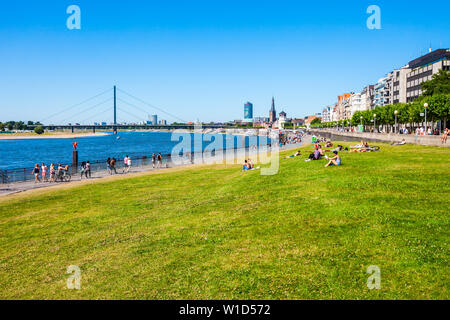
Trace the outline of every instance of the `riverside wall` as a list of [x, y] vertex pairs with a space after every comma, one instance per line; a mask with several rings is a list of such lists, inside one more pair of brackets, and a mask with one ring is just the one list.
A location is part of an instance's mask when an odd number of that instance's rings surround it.
[[446, 144], [441, 144], [441, 136], [417, 136], [412, 134], [404, 135], [398, 134], [388, 133], [352, 132], [339, 132], [334, 130], [318, 129], [311, 129], [311, 133], [331, 140], [358, 141], [364, 140], [370, 142], [386, 142], [384, 143], [401, 142], [404, 138], [407, 144], [413, 144], [431, 146], [450, 147], [450, 137]]

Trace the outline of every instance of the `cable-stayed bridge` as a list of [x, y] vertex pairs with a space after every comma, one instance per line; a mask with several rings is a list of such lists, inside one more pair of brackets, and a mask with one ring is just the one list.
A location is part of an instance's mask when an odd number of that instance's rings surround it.
[[[61, 129], [66, 130], [91, 130], [94, 132], [97, 130], [113, 130], [115, 134], [119, 129], [193, 129], [194, 125], [168, 112], [164, 109], [153, 105], [115, 86], [97, 94], [80, 102], [64, 108], [59, 111], [40, 120], [44, 129], [55, 130]], [[157, 114], [166, 116], [174, 121], [174, 124], [149, 124], [147, 116], [151, 114]], [[202, 128], [223, 128], [223, 125], [202, 124]], [[125, 122], [125, 117], [137, 121], [133, 123]]]

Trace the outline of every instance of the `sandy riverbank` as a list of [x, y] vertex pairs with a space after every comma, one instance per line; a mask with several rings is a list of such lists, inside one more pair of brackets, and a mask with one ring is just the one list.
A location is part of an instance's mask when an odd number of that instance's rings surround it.
[[38, 135], [34, 133], [0, 133], [0, 140], [5, 140], [28, 139], [71, 139], [75, 138], [84, 137], [104, 136], [110, 133], [100, 132], [95, 133], [91, 132], [78, 132], [74, 133], [64, 132], [47, 132], [41, 135]]

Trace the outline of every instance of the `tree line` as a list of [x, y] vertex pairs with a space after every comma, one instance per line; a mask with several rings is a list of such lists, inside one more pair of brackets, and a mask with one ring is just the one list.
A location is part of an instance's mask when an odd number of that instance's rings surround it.
[[39, 122], [27, 121], [26, 123], [22, 121], [8, 121], [6, 122], [0, 122], [0, 131], [10, 130], [8, 131], [17, 130], [35, 130], [36, 127], [33, 126], [41, 126], [43, 125]]
[[413, 126], [424, 122], [425, 104], [428, 105], [426, 112], [427, 116], [427, 122], [437, 123], [439, 120], [443, 124], [443, 128], [447, 128], [447, 122], [450, 116], [450, 72], [441, 70], [437, 74], [433, 75], [432, 79], [426, 82], [422, 83], [423, 94], [411, 103], [401, 103], [375, 107], [373, 110], [359, 111], [354, 113], [351, 119], [316, 124], [311, 126], [317, 128], [351, 126], [356, 126], [361, 124], [367, 126], [373, 126], [375, 121], [375, 125], [384, 125], [392, 128], [395, 123], [395, 111], [397, 111], [397, 124], [409, 124]]

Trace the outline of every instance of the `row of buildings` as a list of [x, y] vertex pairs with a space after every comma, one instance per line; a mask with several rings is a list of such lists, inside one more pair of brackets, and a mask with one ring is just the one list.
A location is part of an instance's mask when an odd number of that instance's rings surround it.
[[277, 114], [275, 106], [275, 100], [272, 96], [272, 101], [268, 116], [269, 117], [253, 117], [253, 104], [250, 102], [246, 102], [244, 105], [244, 120], [235, 120], [233, 124], [246, 125], [253, 125], [253, 127], [278, 128], [284, 128], [287, 124], [291, 124], [296, 126], [300, 126], [304, 124], [305, 119], [297, 119], [287, 118], [286, 112], [282, 111], [278, 114]]
[[416, 59], [411, 61], [406, 65], [398, 69], [392, 71], [372, 85], [368, 85], [359, 92], [349, 92], [338, 96], [337, 102], [324, 108], [321, 115], [322, 122], [327, 122], [351, 119], [355, 112], [360, 111], [371, 110], [378, 106], [382, 106], [400, 103], [408, 103], [413, 101], [422, 94], [421, 84], [426, 81], [431, 80], [433, 75], [442, 70], [450, 71], [450, 49], [439, 49], [431, 52], [431, 48], [429, 53]]

